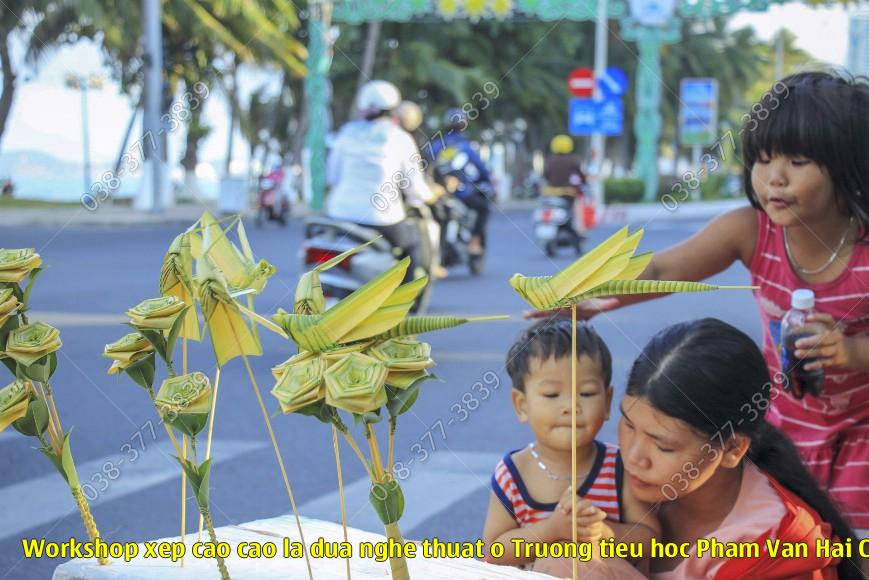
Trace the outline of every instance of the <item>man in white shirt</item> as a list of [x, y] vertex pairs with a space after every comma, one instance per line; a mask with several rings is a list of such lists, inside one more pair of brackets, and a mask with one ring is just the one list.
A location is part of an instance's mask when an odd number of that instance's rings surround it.
[[327, 174], [330, 192], [326, 202], [326, 214], [331, 218], [349, 221], [378, 230], [394, 246], [400, 249], [405, 256], [410, 256], [412, 264], [408, 271], [408, 279], [416, 278], [415, 269], [423, 266], [420, 233], [416, 226], [406, 220], [405, 202], [411, 205], [424, 204], [434, 199], [434, 195], [425, 180], [420, 165], [421, 157], [413, 138], [395, 123], [391, 112], [401, 103], [400, 93], [393, 84], [383, 81], [369, 81], [360, 92], [357, 103], [363, 119], [347, 123], [339, 132], [333, 143], [328, 161]]

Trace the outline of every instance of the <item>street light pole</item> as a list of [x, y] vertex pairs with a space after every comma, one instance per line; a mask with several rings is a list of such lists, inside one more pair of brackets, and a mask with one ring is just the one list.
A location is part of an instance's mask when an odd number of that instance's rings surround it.
[[163, 141], [160, 126], [160, 114], [162, 95], [162, 75], [163, 67], [162, 50], [161, 11], [160, 0], [142, 0], [142, 11], [144, 19], [144, 40], [146, 72], [145, 72], [143, 128], [142, 147], [146, 152], [145, 145], [150, 141], [152, 146], [150, 157], [152, 176], [151, 180], [152, 196], [150, 207], [152, 212], [161, 213], [165, 207], [162, 193], [163, 177]]
[[[607, 0], [597, 0], [597, 15], [595, 31], [595, 46], [594, 71], [595, 79], [593, 96], [595, 100], [600, 100], [601, 96], [599, 85], [599, 81], [605, 73], [608, 59], [608, 27]], [[597, 170], [596, 178], [592, 182], [592, 193], [595, 203], [600, 207], [603, 203], [603, 177], [602, 172], [605, 147], [605, 136], [598, 132], [591, 135], [591, 155], [596, 164]]]
[[68, 88], [79, 90], [81, 94], [82, 139], [83, 147], [83, 166], [84, 194], [91, 194], [91, 190], [93, 186], [91, 175], [91, 166], [89, 136], [88, 91], [91, 88], [100, 89], [103, 84], [103, 80], [99, 75], [95, 74], [88, 77], [71, 73], [67, 74], [65, 83]]

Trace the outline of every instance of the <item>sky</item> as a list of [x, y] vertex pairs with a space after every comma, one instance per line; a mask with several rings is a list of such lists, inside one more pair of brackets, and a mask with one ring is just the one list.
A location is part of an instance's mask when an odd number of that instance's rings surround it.
[[[102, 65], [98, 47], [89, 41], [82, 41], [75, 45], [55, 51], [43, 60], [37, 73], [25, 70], [20, 76], [12, 112], [3, 141], [3, 151], [36, 150], [45, 152], [65, 161], [80, 162], [82, 157], [82, 121], [80, 92], [64, 87], [65, 76], [73, 71], [82, 76], [100, 72], [108, 79], [103, 89], [89, 91], [88, 105], [92, 161], [96, 165], [110, 165], [117, 159], [122, 138], [132, 111], [130, 101], [109, 78]], [[732, 18], [732, 27], [753, 26], [762, 39], [769, 40], [784, 24], [796, 37], [796, 44], [817, 59], [835, 65], [844, 65], [846, 60], [847, 13], [843, 7], [811, 8], [801, 4], [773, 5], [767, 13], [744, 13]], [[213, 90], [204, 105], [206, 120], [214, 129], [202, 145], [200, 159], [220, 164], [226, 155], [228, 128], [226, 104], [217, 90]], [[169, 157], [177, 159], [183, 149], [183, 129], [179, 129], [170, 139]], [[242, 165], [247, 156], [247, 147], [242, 138], [236, 138], [233, 157]], [[248, 83], [249, 90], [260, 84], [263, 79], [261, 74], [259, 79]], [[21, 61], [19, 49], [16, 61]]]

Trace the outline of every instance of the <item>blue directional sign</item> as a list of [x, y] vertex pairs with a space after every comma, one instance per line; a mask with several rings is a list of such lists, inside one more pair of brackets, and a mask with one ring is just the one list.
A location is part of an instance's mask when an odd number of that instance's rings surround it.
[[621, 135], [623, 131], [624, 107], [621, 99], [615, 98], [602, 100], [598, 102], [597, 118], [598, 122], [599, 132], [605, 135]]
[[572, 98], [569, 102], [569, 109], [568, 130], [571, 135], [589, 135], [595, 132], [597, 122], [596, 105], [594, 99]]
[[628, 85], [628, 77], [624, 70], [617, 67], [608, 67], [603, 75], [597, 79], [598, 86], [603, 96], [608, 97], [621, 97], [626, 93]]
[[623, 131], [624, 106], [621, 99], [613, 98], [596, 101], [592, 99], [572, 98], [569, 104], [569, 111], [568, 130], [571, 135], [590, 135], [594, 133], [601, 133], [605, 135], [620, 135]]

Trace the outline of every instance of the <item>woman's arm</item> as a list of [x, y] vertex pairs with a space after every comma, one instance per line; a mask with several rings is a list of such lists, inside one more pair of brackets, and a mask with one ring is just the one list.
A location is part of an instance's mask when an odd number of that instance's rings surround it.
[[[487, 546], [487, 562], [503, 565], [510, 565], [517, 566], [531, 562], [535, 558], [525, 558], [522, 554], [516, 555], [512, 540], [519, 539], [529, 543], [548, 543], [570, 539], [570, 520], [557, 510], [549, 517], [536, 524], [526, 527], [518, 527], [516, 522], [504, 507], [494, 493], [491, 493], [486, 520], [484, 526], [483, 539]], [[496, 542], [504, 545], [504, 555], [500, 558], [492, 558], [489, 546]]]
[[618, 543], [632, 544], [637, 543], [643, 544], [643, 557], [631, 562], [644, 572], [648, 572], [648, 566], [652, 538], [661, 538], [661, 528], [655, 508], [651, 505], [641, 501], [636, 498], [627, 483], [622, 483], [622, 500], [621, 504], [623, 515], [623, 522], [611, 524], [614, 539]]
[[[658, 280], [698, 281], [703, 280], [723, 271], [738, 260], [749, 267], [757, 240], [757, 217], [755, 208], [747, 207], [731, 211], [714, 219], [691, 238], [657, 253], [638, 279]], [[599, 313], [660, 297], [667, 294], [642, 294], [587, 301], [577, 305], [577, 316], [582, 319], [588, 319]], [[527, 317], [536, 318], [549, 316], [552, 312], [526, 313]], [[563, 309], [558, 313], [568, 316], [571, 309]]]

